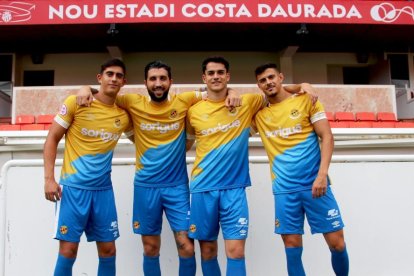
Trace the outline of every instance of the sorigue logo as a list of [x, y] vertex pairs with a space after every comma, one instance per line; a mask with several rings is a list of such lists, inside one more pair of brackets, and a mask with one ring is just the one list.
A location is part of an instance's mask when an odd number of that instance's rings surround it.
[[302, 131], [302, 126], [299, 124], [298, 124], [293, 127], [284, 128], [280, 128], [276, 130], [270, 131], [265, 131], [265, 134], [267, 138], [275, 137], [280, 136], [278, 137], [288, 138], [290, 135], [303, 132]]
[[238, 128], [240, 125], [240, 120], [236, 120], [228, 124], [221, 125], [223, 124], [219, 123], [218, 123], [216, 127], [210, 128], [203, 130], [201, 130], [201, 135], [206, 136], [220, 131], [222, 132], [226, 132], [231, 129], [234, 128]]
[[95, 130], [84, 128], [81, 129], [81, 134], [85, 136], [101, 138], [104, 142], [113, 141], [117, 141], [120, 137], [120, 135], [116, 133], [113, 133], [107, 132], [103, 129], [99, 130]]
[[166, 133], [169, 131], [174, 131], [179, 130], [180, 126], [180, 125], [178, 122], [170, 124], [163, 124], [159, 122], [155, 123], [141, 123], [140, 125], [140, 129], [144, 131], [158, 131], [161, 133]]

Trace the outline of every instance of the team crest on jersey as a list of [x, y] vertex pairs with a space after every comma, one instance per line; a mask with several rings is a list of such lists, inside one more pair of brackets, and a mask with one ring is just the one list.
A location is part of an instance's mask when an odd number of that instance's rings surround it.
[[87, 120], [92, 121], [96, 120], [95, 119], [95, 115], [91, 113], [88, 113], [86, 114]]
[[209, 115], [207, 114], [202, 114], [201, 116], [201, 120], [206, 121], [209, 119]]
[[175, 109], [173, 109], [170, 113], [170, 114], [169, 118], [172, 119], [176, 118], [178, 115], [178, 111]]
[[62, 104], [62, 105], [59, 111], [59, 114], [64, 116], [65, 115], [67, 114], [67, 108], [65, 104]]
[[238, 109], [234, 107], [233, 109], [232, 107], [232, 109], [228, 111], [228, 115], [231, 116], [236, 116], [238, 113]]
[[190, 232], [194, 233], [195, 231], [196, 233], [196, 225], [195, 224], [191, 224], [189, 228]]
[[68, 230], [67, 226], [63, 225], [61, 226], [60, 227], [60, 233], [63, 235], [67, 234]]
[[117, 118], [118, 119], [115, 119], [114, 125], [116, 128], [120, 128], [121, 124], [121, 120]]
[[138, 221], [134, 221], [133, 224], [133, 228], [136, 229], [140, 228], [140, 222]]
[[300, 114], [299, 110], [295, 109], [292, 109], [290, 113], [290, 116], [288, 116], [292, 119], [296, 119], [299, 118], [301, 114]]
[[280, 221], [277, 219], [275, 219], [275, 227], [279, 228], [280, 226]]

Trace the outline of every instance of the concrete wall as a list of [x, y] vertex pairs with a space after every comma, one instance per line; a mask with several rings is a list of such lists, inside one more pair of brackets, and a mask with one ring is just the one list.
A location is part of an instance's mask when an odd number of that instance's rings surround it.
[[[333, 184], [332, 188], [339, 203], [345, 224], [345, 234], [350, 260], [350, 275], [359, 276], [373, 275], [382, 276], [396, 275], [405, 276], [414, 275], [414, 268], [411, 264], [412, 254], [414, 247], [414, 237], [411, 233], [414, 226], [414, 221], [410, 218], [414, 209], [412, 175], [414, 168], [414, 158], [411, 154], [411, 162], [386, 161], [380, 162], [347, 160], [335, 161], [331, 165], [330, 174]], [[0, 237], [4, 241], [0, 263], [0, 276], [23, 275], [52, 275], [58, 249], [58, 241], [51, 239], [54, 221], [54, 205], [43, 198], [43, 169], [38, 159], [34, 159], [32, 165], [12, 165], [2, 169], [2, 182], [0, 198], [1, 210], [6, 215], [0, 222], [4, 236]], [[272, 275], [287, 275], [283, 245], [279, 236], [273, 234], [274, 216], [268, 164], [251, 162], [250, 169], [253, 186], [247, 190], [250, 209], [250, 230], [246, 248], [247, 275], [263, 276]], [[130, 165], [114, 165], [112, 174], [117, 204], [121, 236], [117, 241], [117, 267], [118, 275], [142, 275], [142, 248], [139, 236], [132, 234], [131, 221], [133, 163], [133, 157]], [[303, 262], [308, 275], [328, 276], [333, 274], [330, 263], [330, 253], [321, 235], [311, 235], [307, 226], [305, 227]], [[178, 267], [177, 252], [169, 226], [164, 219], [161, 255], [161, 264], [163, 275], [177, 275]], [[74, 267], [74, 275], [96, 275], [97, 261], [95, 245], [82, 239], [77, 260]], [[219, 236], [219, 261], [224, 275], [226, 265], [223, 242]], [[197, 245], [197, 275], [201, 275], [199, 250]]]
[[[385, 112], [396, 112], [397, 109], [395, 99], [394, 87], [390, 85], [375, 85], [371, 86], [353, 85], [315, 85], [320, 99], [327, 111], [347, 111], [356, 112], [360, 111]], [[51, 87], [15, 87], [13, 95], [13, 115], [31, 114], [35, 115], [42, 114], [55, 114], [63, 101], [69, 94], [75, 93], [80, 86], [55, 86]], [[248, 85], [238, 84], [231, 84], [230, 86], [241, 93], [251, 92], [252, 93], [261, 93], [257, 86], [253, 84]], [[142, 85], [126, 85], [122, 90], [123, 93], [139, 93], [146, 94], [146, 88]], [[199, 89], [202, 85], [194, 84], [192, 85], [172, 85], [172, 92], [177, 93], [194, 89]]]

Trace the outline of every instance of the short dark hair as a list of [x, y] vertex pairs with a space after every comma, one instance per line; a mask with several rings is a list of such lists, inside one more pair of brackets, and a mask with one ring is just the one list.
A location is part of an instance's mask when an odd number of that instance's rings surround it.
[[279, 70], [277, 65], [274, 63], [267, 63], [262, 65], [261, 65], [256, 68], [255, 71], [255, 75], [256, 77], [261, 74], [266, 70], [270, 68], [274, 69], [279, 72], [281, 71]]
[[171, 67], [167, 64], [159, 60], [155, 60], [147, 64], [144, 69], [144, 74], [145, 80], [147, 79], [149, 70], [152, 69], [157, 68], [155, 69], [160, 69], [162, 68], [166, 70], [168, 74], [169, 79], [173, 78], [172, 77], [171, 71]]
[[112, 59], [108, 60], [103, 64], [101, 65], [101, 69], [100, 73], [102, 74], [108, 67], [117, 66], [122, 68], [125, 76], [126, 74], [126, 67], [123, 61], [117, 58]]
[[211, 62], [215, 63], [219, 63], [224, 65], [226, 69], [227, 72], [229, 72], [230, 65], [229, 64], [229, 63], [224, 57], [220, 56], [211, 56], [207, 58], [202, 62], [202, 73], [204, 74], [206, 70], [207, 64]]

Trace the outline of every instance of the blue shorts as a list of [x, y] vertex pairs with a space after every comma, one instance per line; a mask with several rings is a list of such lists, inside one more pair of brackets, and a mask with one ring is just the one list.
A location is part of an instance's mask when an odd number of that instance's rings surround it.
[[133, 229], [134, 233], [144, 235], [160, 235], [162, 228], [163, 213], [164, 211], [171, 228], [173, 232], [188, 231], [189, 219], [189, 210], [190, 206], [189, 199], [189, 190], [187, 185], [178, 185], [178, 186], [158, 188], [150, 188], [138, 186], [134, 186], [133, 220]]
[[62, 186], [62, 199], [56, 203], [55, 239], [71, 242], [79, 242], [84, 231], [88, 241], [108, 242], [116, 240], [119, 236], [117, 216], [113, 189], [101, 190], [87, 190], [75, 188], [67, 186]]
[[224, 239], [229, 240], [239, 240], [246, 239], [248, 235], [248, 221], [249, 219], [248, 204], [244, 187], [234, 189], [218, 190], [191, 194], [191, 210], [189, 236], [191, 238], [204, 241], [213, 241], [217, 240], [221, 224]]
[[304, 222], [305, 214], [311, 229], [311, 234], [320, 233], [325, 233], [334, 232], [342, 229], [344, 226], [339, 208], [330, 187], [328, 187], [326, 195], [319, 198], [312, 198], [312, 191], [308, 190], [291, 193], [277, 194], [274, 196], [275, 202], [275, 233], [280, 234], [304, 234]]

